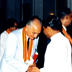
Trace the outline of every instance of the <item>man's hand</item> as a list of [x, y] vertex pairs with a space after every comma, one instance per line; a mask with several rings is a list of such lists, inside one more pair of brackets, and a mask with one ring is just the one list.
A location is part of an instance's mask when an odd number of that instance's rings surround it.
[[35, 62], [34, 64], [30, 65], [27, 70], [27, 72], [31, 72], [32, 67], [36, 67], [36, 66]]
[[32, 67], [30, 71], [26, 71], [29, 72], [40, 72], [40, 69], [36, 67]]

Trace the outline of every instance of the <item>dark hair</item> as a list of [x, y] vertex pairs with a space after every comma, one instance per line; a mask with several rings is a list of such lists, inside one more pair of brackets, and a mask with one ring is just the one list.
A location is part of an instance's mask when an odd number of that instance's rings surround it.
[[7, 28], [14, 27], [14, 23], [17, 23], [17, 20], [13, 18], [9, 18], [6, 22], [6, 26]]
[[65, 7], [64, 7], [60, 9], [59, 9], [57, 13], [57, 15], [60, 19], [65, 17], [66, 15], [70, 15], [71, 10], [69, 8]]
[[60, 30], [62, 33], [62, 26], [61, 22], [59, 18], [53, 15], [54, 16], [49, 16], [48, 18], [43, 21], [43, 26], [46, 28], [48, 26], [53, 29], [56, 30]]

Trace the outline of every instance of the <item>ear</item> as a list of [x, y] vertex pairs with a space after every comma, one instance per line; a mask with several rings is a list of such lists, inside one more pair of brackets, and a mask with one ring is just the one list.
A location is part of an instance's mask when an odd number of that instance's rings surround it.
[[29, 25], [26, 25], [26, 32], [29, 28]]
[[52, 28], [48, 26], [47, 29], [48, 27], [49, 33], [51, 33], [53, 32], [53, 29]]

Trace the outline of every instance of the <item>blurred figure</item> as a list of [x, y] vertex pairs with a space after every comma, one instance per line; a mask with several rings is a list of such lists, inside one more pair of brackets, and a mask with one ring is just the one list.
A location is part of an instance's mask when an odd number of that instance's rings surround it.
[[[6, 49], [1, 63], [1, 69], [0, 67], [1, 72], [6, 72], [4, 71], [11, 72], [26, 72], [27, 70], [27, 68], [28, 70], [30, 66], [34, 66], [33, 61], [33, 57], [35, 52], [37, 52], [37, 47], [39, 38], [38, 35], [39, 35], [41, 31], [42, 25], [40, 21], [40, 19], [39, 21], [36, 17], [35, 19], [33, 19], [29, 21], [28, 22], [25, 27], [21, 28], [18, 29], [10, 33], [8, 37], [6, 45]], [[28, 40], [29, 43], [27, 43]]]
[[59, 18], [62, 24], [62, 26], [66, 27], [65, 28], [71, 24], [71, 20], [70, 13], [71, 13], [69, 8], [65, 7], [64, 7], [59, 10], [58, 11], [57, 15]]
[[0, 63], [3, 56], [6, 45], [5, 46], [7, 38], [10, 32], [11, 32], [17, 29], [18, 23], [17, 25], [17, 20], [12, 18], [11, 18], [7, 20], [6, 23], [6, 30], [3, 31], [0, 35], [0, 43], [1, 41], [0, 45], [1, 43], [0, 48]]
[[72, 39], [72, 13], [70, 9], [70, 15], [71, 21], [71, 25], [67, 26], [67, 31], [70, 35]]
[[38, 67], [33, 67], [32, 66], [31, 71], [28, 72], [71, 72], [71, 47], [70, 43], [67, 38], [63, 35], [62, 36], [61, 30], [62, 32], [62, 26], [60, 20], [57, 18], [53, 18], [51, 21], [45, 20], [43, 24], [43, 30], [44, 34], [48, 37], [46, 38], [50, 38], [51, 40], [49, 44], [47, 46], [46, 53], [45, 51], [45, 56], [44, 67], [40, 69], [36, 68]]
[[6, 28], [7, 26], [6, 32], [7, 30], [9, 34], [10, 32], [17, 29], [18, 25], [17, 20], [12, 18], [11, 18], [7, 20], [6, 23]]
[[[58, 16], [61, 21], [62, 25], [62, 32], [69, 41], [71, 44], [72, 47], [72, 16], [71, 17], [72, 14], [70, 9], [66, 7], [65, 7], [63, 8], [62, 9], [58, 11]], [[71, 54], [72, 52], [72, 48], [71, 49]], [[71, 60], [72, 60], [72, 59], [71, 58]]]
[[67, 32], [67, 28], [70, 24], [71, 26], [71, 17], [70, 13], [71, 13], [69, 8], [66, 7], [62, 8], [62, 9], [58, 11], [58, 15], [57, 15], [59, 18], [62, 24], [62, 31], [63, 33], [70, 42], [72, 46], [72, 39], [68, 33]]

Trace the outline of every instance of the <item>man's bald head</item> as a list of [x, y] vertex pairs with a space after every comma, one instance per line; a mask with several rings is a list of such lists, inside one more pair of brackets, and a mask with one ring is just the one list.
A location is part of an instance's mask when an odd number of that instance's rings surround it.
[[29, 38], [33, 39], [37, 37], [41, 31], [42, 25], [40, 21], [41, 20], [39, 20], [35, 18], [36, 19], [31, 20], [26, 24], [26, 28], [27, 34]]
[[40, 20], [35, 18], [35, 19], [28, 21], [29, 22], [25, 25], [29, 25], [30, 27], [35, 24], [35, 25], [39, 25], [42, 26], [42, 24]]

